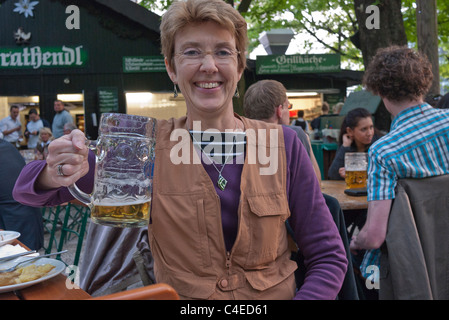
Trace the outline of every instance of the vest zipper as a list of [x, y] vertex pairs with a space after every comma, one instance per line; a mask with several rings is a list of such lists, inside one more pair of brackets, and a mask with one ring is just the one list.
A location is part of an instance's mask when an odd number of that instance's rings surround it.
[[[226, 250], [226, 246], [224, 237], [223, 228], [222, 224], [220, 222], [220, 230], [222, 242], [226, 258], [225, 265], [228, 270], [227, 270], [229, 274], [229, 269], [231, 266], [231, 252]], [[221, 206], [220, 202], [220, 198], [217, 194], [215, 196], [217, 201], [217, 205], [219, 209]], [[221, 217], [220, 218], [221, 220]]]

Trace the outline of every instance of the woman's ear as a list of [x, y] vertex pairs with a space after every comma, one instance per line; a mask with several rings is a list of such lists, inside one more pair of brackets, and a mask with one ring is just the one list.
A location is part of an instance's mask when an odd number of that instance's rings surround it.
[[346, 133], [350, 136], [352, 137], [353, 135], [353, 129], [349, 127], [346, 127]]
[[276, 115], [279, 120], [282, 116], [282, 112], [283, 106], [282, 104], [280, 105], [279, 106], [275, 108]]
[[238, 81], [240, 81], [244, 71], [243, 69], [241, 70], [239, 70], [238, 73]]
[[169, 62], [167, 58], [165, 56], [164, 60], [167, 72], [169, 76], [173, 83], [177, 84], [177, 79], [176, 72], [173, 66], [173, 69]]

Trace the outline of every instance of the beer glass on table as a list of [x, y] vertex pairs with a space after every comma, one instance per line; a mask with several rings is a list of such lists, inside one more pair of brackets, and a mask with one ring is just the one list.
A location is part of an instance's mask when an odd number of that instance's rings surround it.
[[151, 205], [156, 125], [156, 119], [140, 116], [121, 114], [107, 113], [102, 115], [100, 123], [98, 141], [89, 141], [89, 148], [95, 152], [96, 158], [94, 188], [91, 194], [84, 193], [74, 184], [70, 186], [69, 190], [75, 198], [86, 204], [91, 209], [91, 220], [95, 223], [116, 227], [143, 227], [148, 225]]
[[347, 152], [345, 155], [345, 180], [347, 189], [366, 188], [367, 184], [367, 168], [368, 162], [367, 157], [367, 153], [363, 152]]

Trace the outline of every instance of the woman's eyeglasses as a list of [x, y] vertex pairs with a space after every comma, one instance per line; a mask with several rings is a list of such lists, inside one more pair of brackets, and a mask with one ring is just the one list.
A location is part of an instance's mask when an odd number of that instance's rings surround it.
[[178, 53], [175, 55], [186, 61], [189, 61], [193, 63], [200, 63], [207, 55], [211, 55], [214, 59], [216, 63], [226, 63], [233, 59], [237, 55], [241, 52], [240, 51], [229, 49], [220, 49], [213, 51], [203, 51], [199, 49], [187, 49]]

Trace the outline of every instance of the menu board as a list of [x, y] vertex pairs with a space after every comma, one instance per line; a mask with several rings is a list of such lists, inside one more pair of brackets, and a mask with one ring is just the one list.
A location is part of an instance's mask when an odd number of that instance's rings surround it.
[[119, 111], [118, 96], [118, 88], [116, 87], [99, 87], [98, 90], [98, 101], [99, 109], [100, 113], [117, 112]]
[[131, 56], [127, 57], [123, 57], [123, 73], [131, 73], [152, 72], [166, 72], [165, 62], [163, 56]]

